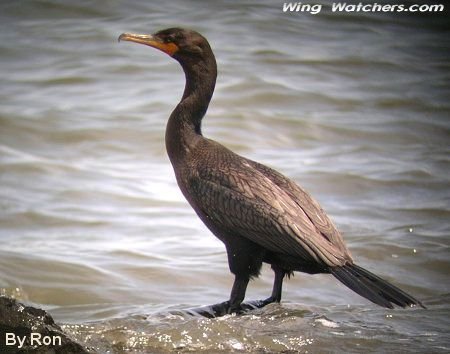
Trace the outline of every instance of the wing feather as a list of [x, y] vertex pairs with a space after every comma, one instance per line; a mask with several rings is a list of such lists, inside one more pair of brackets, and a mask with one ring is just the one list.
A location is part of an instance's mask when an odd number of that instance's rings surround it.
[[[299, 187], [280, 174], [268, 175], [269, 168], [234, 154], [233, 158], [219, 160], [214, 164], [197, 163], [195, 169], [190, 169], [186, 187], [189, 197], [213, 223], [223, 230], [231, 230], [235, 233], [252, 241], [273, 252], [300, 257], [299, 261], [313, 262], [331, 266], [343, 265], [351, 259], [347, 252], [342, 252], [339, 242], [339, 233], [333, 230], [334, 226], [315, 201], [313, 207], [308, 204], [312, 199]], [[292, 188], [286, 192], [286, 186]], [[338, 241], [336, 246], [334, 240]]]

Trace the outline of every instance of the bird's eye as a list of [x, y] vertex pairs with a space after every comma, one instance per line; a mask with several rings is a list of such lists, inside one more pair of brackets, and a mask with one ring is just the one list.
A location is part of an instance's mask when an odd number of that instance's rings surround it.
[[165, 37], [164, 39], [164, 43], [173, 43], [175, 39], [174, 36], [170, 36], [172, 35]]

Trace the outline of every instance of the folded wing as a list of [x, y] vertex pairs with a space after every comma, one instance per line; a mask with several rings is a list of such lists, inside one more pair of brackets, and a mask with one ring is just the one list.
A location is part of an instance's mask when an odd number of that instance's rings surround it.
[[187, 188], [191, 199], [202, 208], [202, 212], [219, 228], [246, 238], [272, 252], [298, 257], [300, 262], [311, 262], [330, 267], [343, 265], [352, 261], [339, 233], [318, 204], [302, 189], [282, 175], [267, 167], [234, 154], [233, 158], [224, 158], [224, 163], [208, 164], [199, 164], [189, 173]]

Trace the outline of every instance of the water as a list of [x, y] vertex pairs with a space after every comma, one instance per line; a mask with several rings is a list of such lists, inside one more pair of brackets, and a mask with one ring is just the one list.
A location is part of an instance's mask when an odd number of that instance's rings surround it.
[[[247, 3], [177, 1], [155, 4], [144, 1], [110, 2], [80, 1], [69, 5], [54, 1], [1, 2], [0, 8], [0, 63], [2, 70], [0, 93], [0, 292], [48, 310], [74, 338], [105, 353], [186, 351], [203, 352], [448, 352], [450, 303], [449, 224], [450, 209], [449, 168], [450, 108], [449, 99], [449, 24], [444, 15], [381, 13], [333, 14], [324, 10], [320, 15], [282, 13], [282, 3], [267, 1]], [[276, 168], [306, 187], [320, 202], [342, 232], [357, 263], [390, 280], [423, 301], [429, 310], [386, 310], [370, 304], [326, 275], [310, 276], [298, 274], [286, 283], [283, 302], [240, 317], [231, 316], [215, 319], [189, 317], [178, 310], [220, 302], [227, 298], [232, 284], [223, 247], [198, 220], [178, 190], [164, 147], [164, 130], [167, 117], [181, 96], [185, 79], [177, 63], [153, 49], [128, 43], [116, 43], [121, 32], [150, 33], [174, 25], [195, 28], [209, 38], [219, 65], [218, 85], [204, 125], [204, 133], [241, 154]], [[272, 272], [265, 266], [261, 277], [249, 286], [247, 299], [262, 299], [271, 292]]]

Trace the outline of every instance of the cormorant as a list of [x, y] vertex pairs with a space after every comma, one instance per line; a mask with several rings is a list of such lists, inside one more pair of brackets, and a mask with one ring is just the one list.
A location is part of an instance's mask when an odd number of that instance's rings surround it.
[[393, 304], [403, 307], [418, 305], [423, 307], [422, 303], [400, 289], [354, 263], [340, 233], [318, 203], [301, 187], [274, 169], [238, 155], [222, 145], [203, 136], [201, 130], [201, 123], [214, 91], [217, 73], [215, 57], [207, 40], [197, 32], [181, 28], [171, 28], [149, 35], [122, 33], [118, 40], [135, 42], [159, 49], [179, 62], [184, 70], [186, 81], [183, 97], [170, 116], [167, 125], [165, 138], [166, 148], [182, 193], [205, 225], [225, 244], [230, 270], [235, 277], [229, 301], [225, 302], [228, 313], [239, 312], [250, 279], [258, 276], [263, 262], [271, 264], [275, 277], [272, 294], [263, 304], [281, 301], [283, 277], [297, 271], [311, 274], [329, 273], [358, 294], [383, 307], [393, 308]]

